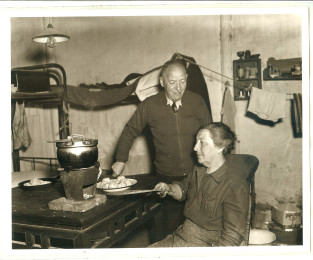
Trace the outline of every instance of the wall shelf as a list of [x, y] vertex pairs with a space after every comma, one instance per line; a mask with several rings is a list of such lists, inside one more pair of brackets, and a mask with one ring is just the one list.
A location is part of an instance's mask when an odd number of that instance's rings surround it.
[[249, 58], [247, 59], [241, 59], [233, 61], [233, 68], [234, 90], [234, 100], [236, 101], [249, 100], [250, 95], [252, 86], [260, 89], [262, 88], [261, 75], [261, 60], [258, 58]]
[[298, 58], [284, 59], [277, 60], [273, 58], [269, 58], [267, 62], [267, 66], [263, 71], [263, 80], [266, 81], [289, 80], [302, 80], [302, 58]]

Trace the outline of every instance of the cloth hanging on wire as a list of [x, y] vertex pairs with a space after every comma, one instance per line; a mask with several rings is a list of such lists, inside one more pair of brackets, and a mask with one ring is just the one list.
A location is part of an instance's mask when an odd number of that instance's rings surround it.
[[248, 109], [247, 110], [257, 115], [260, 119], [276, 122], [280, 119], [285, 117], [286, 105], [286, 93], [279, 93], [271, 92], [252, 87]]
[[16, 102], [15, 112], [13, 120], [13, 145], [15, 150], [21, 149], [22, 147], [27, 148], [29, 147], [32, 141], [31, 137], [29, 133], [26, 116], [24, 102], [20, 103]]
[[208, 108], [209, 113], [212, 119], [212, 114], [210, 102], [209, 95], [205, 79], [201, 70], [199, 66], [196, 62], [194, 58], [179, 53], [175, 53], [172, 57], [172, 59], [176, 59], [182, 57], [186, 62], [186, 60], [191, 61], [188, 65], [187, 70], [188, 77], [187, 84], [187, 89], [194, 92], [199, 94], [204, 100]]
[[92, 109], [104, 106], [112, 105], [122, 101], [131, 95], [136, 89], [136, 84], [129, 85], [126, 83], [142, 74], [132, 73], [127, 76], [122, 83], [109, 85], [103, 82], [89, 85], [84, 84], [80, 84], [78, 87], [69, 85], [67, 87], [67, 101], [72, 104], [81, 105], [88, 109]]
[[231, 130], [235, 132], [235, 118], [237, 110], [236, 107], [236, 103], [235, 105], [234, 99], [232, 95], [229, 87], [226, 87], [225, 90], [222, 104], [221, 115], [221, 122], [222, 122], [230, 127]]
[[[209, 114], [212, 119], [212, 113], [207, 85], [202, 72], [199, 66], [196, 62], [194, 58], [179, 53], [175, 53], [170, 59], [181, 59], [185, 63], [187, 70], [188, 77], [186, 90], [187, 89], [194, 92], [200, 95], [204, 100], [207, 106]], [[157, 67], [142, 75], [135, 80], [129, 82], [129, 86], [136, 85], [136, 89], [135, 92], [139, 99], [142, 101], [149, 96], [157, 94], [162, 88], [159, 83], [159, 75], [162, 67]]]
[[[116, 104], [124, 100], [132, 94], [135, 93], [140, 101], [141, 101], [150, 96], [158, 93], [162, 88], [159, 83], [159, 75], [161, 67], [159, 66], [143, 74], [136, 73], [132, 73], [127, 76], [122, 83], [109, 85], [103, 82], [89, 85], [85, 84], [81, 84], [77, 87], [67, 85], [67, 94], [68, 102], [73, 104], [82, 105], [88, 109], [92, 109], [104, 106]], [[187, 69], [188, 78], [187, 83], [187, 89], [197, 93], [202, 97], [207, 105], [211, 118], [212, 115], [207, 86], [201, 70], [198, 65], [189, 63]], [[191, 61], [195, 62], [194, 58], [177, 53], [172, 56], [172, 59], [184, 58], [184, 57]]]

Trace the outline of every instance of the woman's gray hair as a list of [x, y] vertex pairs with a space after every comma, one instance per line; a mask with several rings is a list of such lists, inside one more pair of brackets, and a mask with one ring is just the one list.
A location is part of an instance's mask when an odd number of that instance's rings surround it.
[[231, 152], [235, 147], [235, 143], [237, 139], [237, 138], [234, 132], [225, 124], [221, 122], [211, 122], [201, 127], [201, 129], [207, 129], [210, 133], [212, 139], [216, 147], [223, 148], [223, 155], [225, 156]]

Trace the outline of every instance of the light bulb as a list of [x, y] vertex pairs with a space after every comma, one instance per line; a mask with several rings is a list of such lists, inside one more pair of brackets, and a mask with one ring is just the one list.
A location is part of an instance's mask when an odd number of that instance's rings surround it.
[[55, 45], [56, 41], [53, 36], [49, 36], [47, 40], [47, 41], [46, 45], [51, 48], [53, 48]]

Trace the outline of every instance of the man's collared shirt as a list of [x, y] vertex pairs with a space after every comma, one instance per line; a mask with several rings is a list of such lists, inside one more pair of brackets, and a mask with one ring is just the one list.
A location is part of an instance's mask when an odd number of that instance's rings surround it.
[[[166, 96], [167, 104], [168, 105], [172, 106], [174, 102]], [[177, 107], [178, 110], [181, 105], [182, 107], [182, 103], [181, 100], [176, 101], [175, 103]]]

